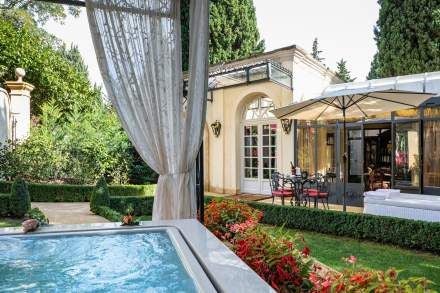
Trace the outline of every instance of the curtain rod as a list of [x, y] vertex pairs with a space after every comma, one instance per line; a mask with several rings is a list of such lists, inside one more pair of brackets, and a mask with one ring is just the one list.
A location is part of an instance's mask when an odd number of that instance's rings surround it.
[[85, 1], [77, 0], [36, 0], [34, 1], [42, 2], [46, 2], [50, 3], [59, 4], [75, 6], [85, 7], [86, 6]]
[[[173, 15], [172, 11], [165, 12], [158, 10], [154, 10], [142, 8], [128, 7], [119, 7], [117, 6], [113, 7], [112, 5], [113, 9], [119, 10], [125, 12], [136, 14], [146, 14], [153, 15], [166, 18], [171, 18], [174, 16]], [[78, 0], [34, 0], [34, 1], [51, 3], [65, 5], [77, 6], [82, 7], [86, 7], [86, 3], [85, 0], [84, 1]], [[103, 4], [96, 6], [99, 7], [107, 7], [107, 5], [101, 5]]]

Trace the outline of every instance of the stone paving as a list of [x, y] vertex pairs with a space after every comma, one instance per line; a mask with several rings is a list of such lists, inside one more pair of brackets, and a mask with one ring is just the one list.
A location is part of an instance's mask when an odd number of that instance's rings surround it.
[[91, 212], [90, 213], [89, 202], [76, 202], [72, 203], [58, 202], [32, 202], [32, 206], [33, 208], [37, 207], [44, 213], [49, 220], [51, 224], [75, 224], [98, 223], [104, 223], [109, 221], [102, 217], [96, 215]]

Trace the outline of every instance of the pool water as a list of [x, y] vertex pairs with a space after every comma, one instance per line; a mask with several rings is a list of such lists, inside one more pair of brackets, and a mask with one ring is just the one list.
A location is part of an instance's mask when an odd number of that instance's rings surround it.
[[197, 292], [194, 282], [184, 267], [172, 242], [166, 231], [156, 230], [140, 232], [72, 235], [15, 238], [11, 237], [0, 237], [0, 292], [122, 292]]

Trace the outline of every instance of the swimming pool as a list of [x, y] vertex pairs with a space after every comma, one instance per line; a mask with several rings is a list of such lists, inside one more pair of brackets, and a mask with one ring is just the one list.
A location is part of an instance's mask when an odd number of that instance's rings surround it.
[[144, 228], [125, 230], [106, 230], [82, 232], [56, 233], [49, 233], [30, 236], [0, 237], [0, 292], [16, 291], [41, 292], [65, 292], [69, 291], [84, 292], [119, 292], [123, 291], [136, 292], [215, 292], [214, 288], [195, 258], [192, 257], [176, 228], [169, 227], [165, 228]]
[[[0, 228], [0, 291], [25, 292], [125, 292], [210, 292], [271, 293], [275, 291], [249, 267], [197, 220], [193, 219], [159, 221], [142, 221], [138, 227], [120, 226], [120, 223], [103, 223], [44, 226], [34, 233], [23, 234], [21, 227]], [[8, 284], [4, 281], [7, 274]]]

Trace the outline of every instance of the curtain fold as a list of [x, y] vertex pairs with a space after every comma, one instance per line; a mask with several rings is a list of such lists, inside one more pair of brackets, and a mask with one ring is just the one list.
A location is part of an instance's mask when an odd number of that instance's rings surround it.
[[106, 90], [126, 132], [138, 152], [145, 162], [160, 175], [156, 190], [153, 211], [153, 220], [191, 218], [196, 218], [195, 171], [195, 162], [202, 138], [205, 120], [208, 71], [208, 17], [209, 13], [208, 0], [194, 0], [190, 2], [190, 38], [188, 95], [187, 99], [183, 99], [183, 82], [181, 49], [180, 0], [86, 0], [86, 6], [90, 29], [100, 69]]

